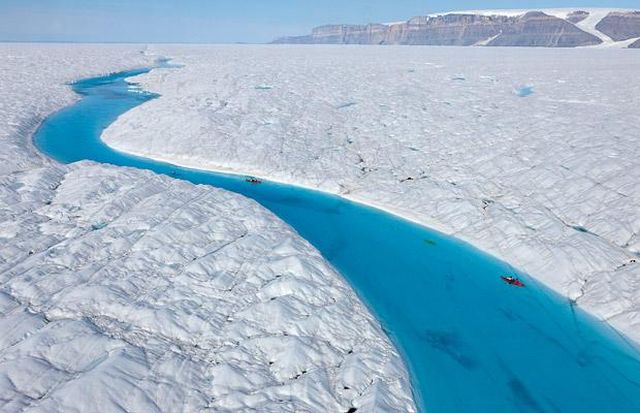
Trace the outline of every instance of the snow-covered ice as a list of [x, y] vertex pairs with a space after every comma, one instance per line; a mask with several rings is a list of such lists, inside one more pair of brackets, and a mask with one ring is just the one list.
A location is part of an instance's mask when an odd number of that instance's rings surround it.
[[328, 266], [318, 252], [258, 204], [236, 194], [176, 181], [145, 172], [82, 163], [66, 168], [47, 168], [5, 177], [5, 198], [13, 201], [3, 206], [1, 263], [2, 314], [0, 318], [0, 390], [5, 412], [31, 407], [41, 411], [91, 411], [97, 403], [105, 411], [196, 411], [207, 407], [217, 411], [344, 411], [354, 405], [365, 411], [413, 410], [406, 374], [397, 355], [344, 281]]
[[153, 63], [153, 58], [146, 54], [144, 46], [120, 46], [116, 45], [96, 47], [95, 45], [77, 45], [73, 46], [52, 44], [45, 46], [35, 44], [17, 43], [0, 44], [0, 121], [0, 141], [2, 145], [0, 152], [0, 173], [5, 174], [18, 170], [26, 169], [44, 164], [42, 157], [29, 143], [29, 136], [48, 114], [74, 102], [79, 98], [66, 83], [91, 75], [106, 74], [128, 67], [138, 67], [147, 66]]
[[139, 46], [57, 45], [0, 44], [0, 259], [0, 411], [250, 411], [345, 411], [354, 406], [360, 411], [415, 411], [405, 366], [378, 325], [345, 282], [306, 241], [257, 203], [235, 194], [205, 186], [198, 186], [138, 170], [83, 162], [64, 167], [39, 156], [29, 142], [31, 133], [44, 116], [78, 99], [63, 83], [82, 77], [150, 64], [155, 56]]
[[[636, 263], [640, 250], [640, 170], [639, 165], [640, 83], [635, 81], [640, 68], [640, 56], [632, 50], [592, 49], [563, 50], [502, 48], [492, 49], [433, 47], [279, 46], [154, 46], [155, 51], [173, 57], [185, 66], [178, 70], [157, 70], [137, 78], [144, 88], [163, 96], [121, 116], [103, 135], [106, 142], [119, 150], [187, 166], [249, 174], [321, 189], [387, 209], [468, 241], [521, 268], [636, 340], [640, 340], [640, 265]], [[535, 93], [521, 97], [516, 93], [524, 85]]]

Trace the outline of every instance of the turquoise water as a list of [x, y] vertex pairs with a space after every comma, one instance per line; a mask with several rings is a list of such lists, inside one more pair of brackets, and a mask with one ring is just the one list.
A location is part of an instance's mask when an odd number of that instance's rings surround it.
[[531, 95], [534, 93], [533, 88], [532, 86], [523, 86], [516, 89], [516, 95], [520, 97], [526, 97]]
[[34, 136], [34, 142], [41, 151], [64, 163], [85, 159], [146, 169], [199, 184], [209, 184], [251, 197], [278, 215], [308, 240], [339, 270], [369, 307], [401, 352], [410, 371], [414, 394], [421, 412], [610, 412], [615, 413], [640, 412], [640, 352], [606, 325], [593, 319], [561, 297], [546, 289], [524, 274], [516, 273], [526, 284], [528, 288], [516, 288], [503, 283], [498, 276], [515, 272], [511, 267], [459, 241], [389, 214], [324, 193], [268, 182], [258, 185], [247, 184], [242, 177], [188, 169], [119, 153], [105, 146], [99, 139], [102, 130], [121, 114], [156, 96], [131, 89], [124, 78], [146, 71], [139, 70], [79, 81], [72, 86], [84, 99], [48, 118]]

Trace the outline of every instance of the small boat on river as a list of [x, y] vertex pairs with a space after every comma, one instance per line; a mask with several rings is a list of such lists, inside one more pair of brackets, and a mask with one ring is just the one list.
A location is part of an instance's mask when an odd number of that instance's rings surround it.
[[525, 284], [517, 278], [512, 276], [501, 276], [500, 278], [506, 283], [513, 286], [520, 287], [525, 287]]

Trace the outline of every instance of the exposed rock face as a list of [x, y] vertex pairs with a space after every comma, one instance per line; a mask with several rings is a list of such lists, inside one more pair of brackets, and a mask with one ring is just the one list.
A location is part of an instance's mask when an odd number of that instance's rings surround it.
[[[583, 31], [566, 20], [539, 12], [530, 12], [520, 16], [465, 14], [450, 14], [434, 16], [415, 17], [403, 23], [387, 25], [378, 24], [360, 25], [329, 25], [315, 28], [310, 35], [277, 39], [274, 43], [312, 43], [335, 44], [391, 44], [414, 45], [456, 45], [465, 46], [479, 44], [485, 44], [493, 46], [531, 46], [566, 47], [592, 45], [602, 43], [597, 37]], [[587, 12], [577, 12], [571, 17], [577, 22], [589, 16]]]
[[630, 45], [629, 44], [629, 48], [640, 48], [640, 39], [636, 41]]
[[469, 14], [452, 14], [434, 17], [415, 17], [404, 23], [389, 25], [376, 24], [362, 25], [333, 25], [323, 26], [313, 29], [311, 36], [303, 36], [298, 38], [298, 43], [309, 39], [311, 43], [352, 44], [398, 44], [421, 45], [471, 45], [499, 34], [501, 26], [511, 18], [503, 17], [481, 16]]
[[392, 25], [389, 29], [390, 34], [388, 43], [395, 44], [428, 45], [472, 45], [498, 35], [503, 26], [511, 24], [512, 18], [501, 16], [484, 16], [469, 14], [450, 14], [433, 17], [416, 17], [401, 25]]
[[314, 40], [319, 39], [326, 40], [326, 42], [331, 43], [358, 44], [378, 44], [384, 42], [386, 34], [387, 26], [380, 24], [371, 24], [367, 25], [328, 25], [319, 27], [314, 29], [311, 36]]
[[502, 33], [487, 44], [491, 46], [531, 46], [554, 47], [570, 47], [592, 45], [598, 44], [603, 41], [594, 36], [581, 30], [568, 21], [547, 15], [541, 12], [529, 12], [519, 18], [512, 24], [503, 26]]
[[607, 35], [617, 41], [626, 40], [637, 37], [640, 37], [640, 11], [636, 11], [632, 12], [611, 12], [596, 25], [596, 29]]
[[578, 23], [582, 21], [588, 17], [590, 13], [586, 11], [578, 10], [573, 12], [572, 12], [567, 15], [566, 20], [572, 23]]

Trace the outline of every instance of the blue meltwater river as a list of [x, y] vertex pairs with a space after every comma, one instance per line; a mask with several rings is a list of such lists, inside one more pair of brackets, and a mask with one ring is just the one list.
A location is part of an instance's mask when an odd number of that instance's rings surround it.
[[[410, 373], [415, 399], [422, 412], [569, 412], [625, 413], [640, 412], [640, 351], [611, 328], [589, 316], [568, 301], [502, 262], [460, 241], [384, 212], [321, 192], [269, 182], [256, 185], [245, 182], [243, 177], [183, 168], [114, 151], [100, 141], [101, 132], [121, 114], [157, 96], [139, 91], [126, 82], [125, 78], [147, 71], [139, 70], [79, 81], [72, 88], [83, 97], [77, 103], [50, 116], [36, 133], [33, 141], [42, 152], [63, 163], [86, 159], [111, 164], [147, 169], [198, 184], [206, 184], [236, 192], [256, 200], [279, 216], [316, 247], [347, 280], [377, 318], [402, 355]], [[526, 283], [526, 289], [506, 285], [499, 276], [514, 273]]]

